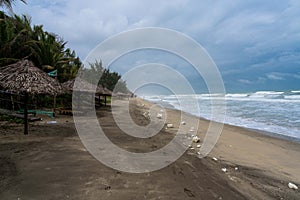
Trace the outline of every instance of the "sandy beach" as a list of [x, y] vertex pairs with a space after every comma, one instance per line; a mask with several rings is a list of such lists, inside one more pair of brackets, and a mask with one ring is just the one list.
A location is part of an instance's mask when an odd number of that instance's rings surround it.
[[[300, 144], [290, 141], [269, 136], [250, 130], [234, 126], [225, 125], [221, 136], [212, 152], [206, 157], [200, 160], [197, 156], [197, 143], [193, 144], [193, 149], [189, 149], [175, 162], [160, 170], [148, 173], [134, 174], [122, 172], [109, 168], [98, 161], [86, 150], [77, 134], [72, 117], [59, 115], [56, 119], [57, 124], [46, 124], [54, 119], [45, 118], [43, 121], [30, 124], [28, 137], [23, 135], [23, 126], [1, 121], [0, 129], [0, 199], [18, 199], [22, 200], [45, 199], [92, 199], [123, 200], [140, 199], [261, 199], [300, 199], [300, 191], [288, 188], [289, 181], [300, 186]], [[185, 115], [187, 126], [189, 121], [199, 120], [200, 128], [197, 134], [202, 142], [206, 132], [209, 122], [181, 112], [176, 110], [167, 110], [167, 123], [172, 123], [175, 127], [161, 130], [159, 134], [147, 139], [137, 139], [123, 133], [116, 125], [109, 107], [102, 107], [96, 111], [99, 122], [105, 133], [113, 143], [129, 151], [136, 152], [149, 152], [161, 148], [173, 138], [180, 123], [181, 114]], [[143, 113], [148, 111], [152, 104], [138, 99], [132, 99], [130, 106], [130, 115], [137, 124], [144, 126], [150, 123]], [[226, 168], [226, 172], [221, 170]]]

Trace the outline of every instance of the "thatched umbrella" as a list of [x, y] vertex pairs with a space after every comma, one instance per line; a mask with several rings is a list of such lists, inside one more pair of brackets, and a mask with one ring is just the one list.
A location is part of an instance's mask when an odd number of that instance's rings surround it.
[[105, 94], [107, 96], [112, 96], [112, 91], [111, 91], [105, 87], [103, 88], [104, 92], [103, 94]]
[[[94, 90], [96, 86], [88, 82], [83, 79], [79, 78], [77, 78], [76, 84], [77, 82], [76, 88], [78, 91], [83, 92], [94, 93], [95, 91], [95, 90]], [[63, 83], [62, 84], [63, 90], [67, 93], [72, 93], [74, 90], [74, 84], [76, 79], [72, 79], [72, 80], [67, 81]], [[97, 86], [96, 93], [103, 93], [103, 88], [101, 86]]]
[[[104, 92], [104, 90], [102, 86], [101, 85], [97, 86], [88, 82], [85, 80], [79, 77], [78, 78], [70, 80], [66, 82], [62, 83], [63, 91], [64, 89], [65, 93], [79, 92], [78, 94], [80, 93], [84, 93], [91, 94], [95, 93], [99, 95], [99, 103], [100, 101], [100, 97]], [[76, 95], [78, 103], [81, 100], [80, 95]], [[76, 87], [74, 87], [75, 82], [76, 80]]]
[[102, 85], [98, 85], [97, 90], [97, 94], [104, 94], [105, 92], [106, 87], [105, 89]]
[[104, 92], [103, 93], [104, 97], [105, 105], [107, 104], [107, 96], [112, 96], [112, 91], [111, 91], [105, 87], [103, 88]]
[[50, 77], [44, 72], [38, 68], [34, 66], [32, 62], [28, 60], [22, 60], [18, 62], [1, 68], [0, 69], [0, 87], [7, 90], [15, 92], [24, 94], [24, 134], [28, 134], [28, 94], [46, 94], [55, 95], [60, 93], [62, 89], [60, 83], [54, 79]]

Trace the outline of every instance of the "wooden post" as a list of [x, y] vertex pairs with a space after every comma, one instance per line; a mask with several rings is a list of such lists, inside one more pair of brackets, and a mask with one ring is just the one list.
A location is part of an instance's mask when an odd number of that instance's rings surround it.
[[11, 100], [12, 106], [12, 110], [15, 111], [14, 100], [14, 98], [12, 94], [11, 96]]
[[27, 135], [28, 133], [28, 93], [26, 92], [24, 96], [24, 135]]
[[[55, 117], [56, 107], [56, 93], [54, 96], [53, 109], [53, 117]], [[57, 73], [55, 76], [55, 80], [57, 81]]]
[[98, 97], [99, 98], [98, 101], [100, 107], [101, 105], [101, 101], [100, 97], [101, 99], [101, 94], [99, 92]]
[[56, 107], [56, 93], [54, 96], [53, 109], [53, 117], [55, 117]]
[[105, 107], [107, 104], [107, 95], [103, 96], [105, 97]]

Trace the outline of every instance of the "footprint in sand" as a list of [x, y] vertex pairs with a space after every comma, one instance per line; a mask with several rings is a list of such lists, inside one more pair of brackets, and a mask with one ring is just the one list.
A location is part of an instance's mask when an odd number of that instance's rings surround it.
[[190, 197], [195, 197], [195, 196], [192, 191], [186, 188], [184, 188], [184, 192]]

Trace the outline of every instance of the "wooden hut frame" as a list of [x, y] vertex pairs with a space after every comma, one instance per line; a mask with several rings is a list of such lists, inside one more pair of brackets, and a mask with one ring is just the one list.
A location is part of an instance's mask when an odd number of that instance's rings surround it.
[[0, 88], [19, 93], [24, 95], [24, 134], [28, 134], [28, 94], [45, 94], [56, 95], [62, 93], [62, 88], [59, 82], [54, 79], [50, 77], [44, 72], [40, 69], [34, 66], [32, 62], [26, 59], [24, 59], [16, 63], [0, 68]]

